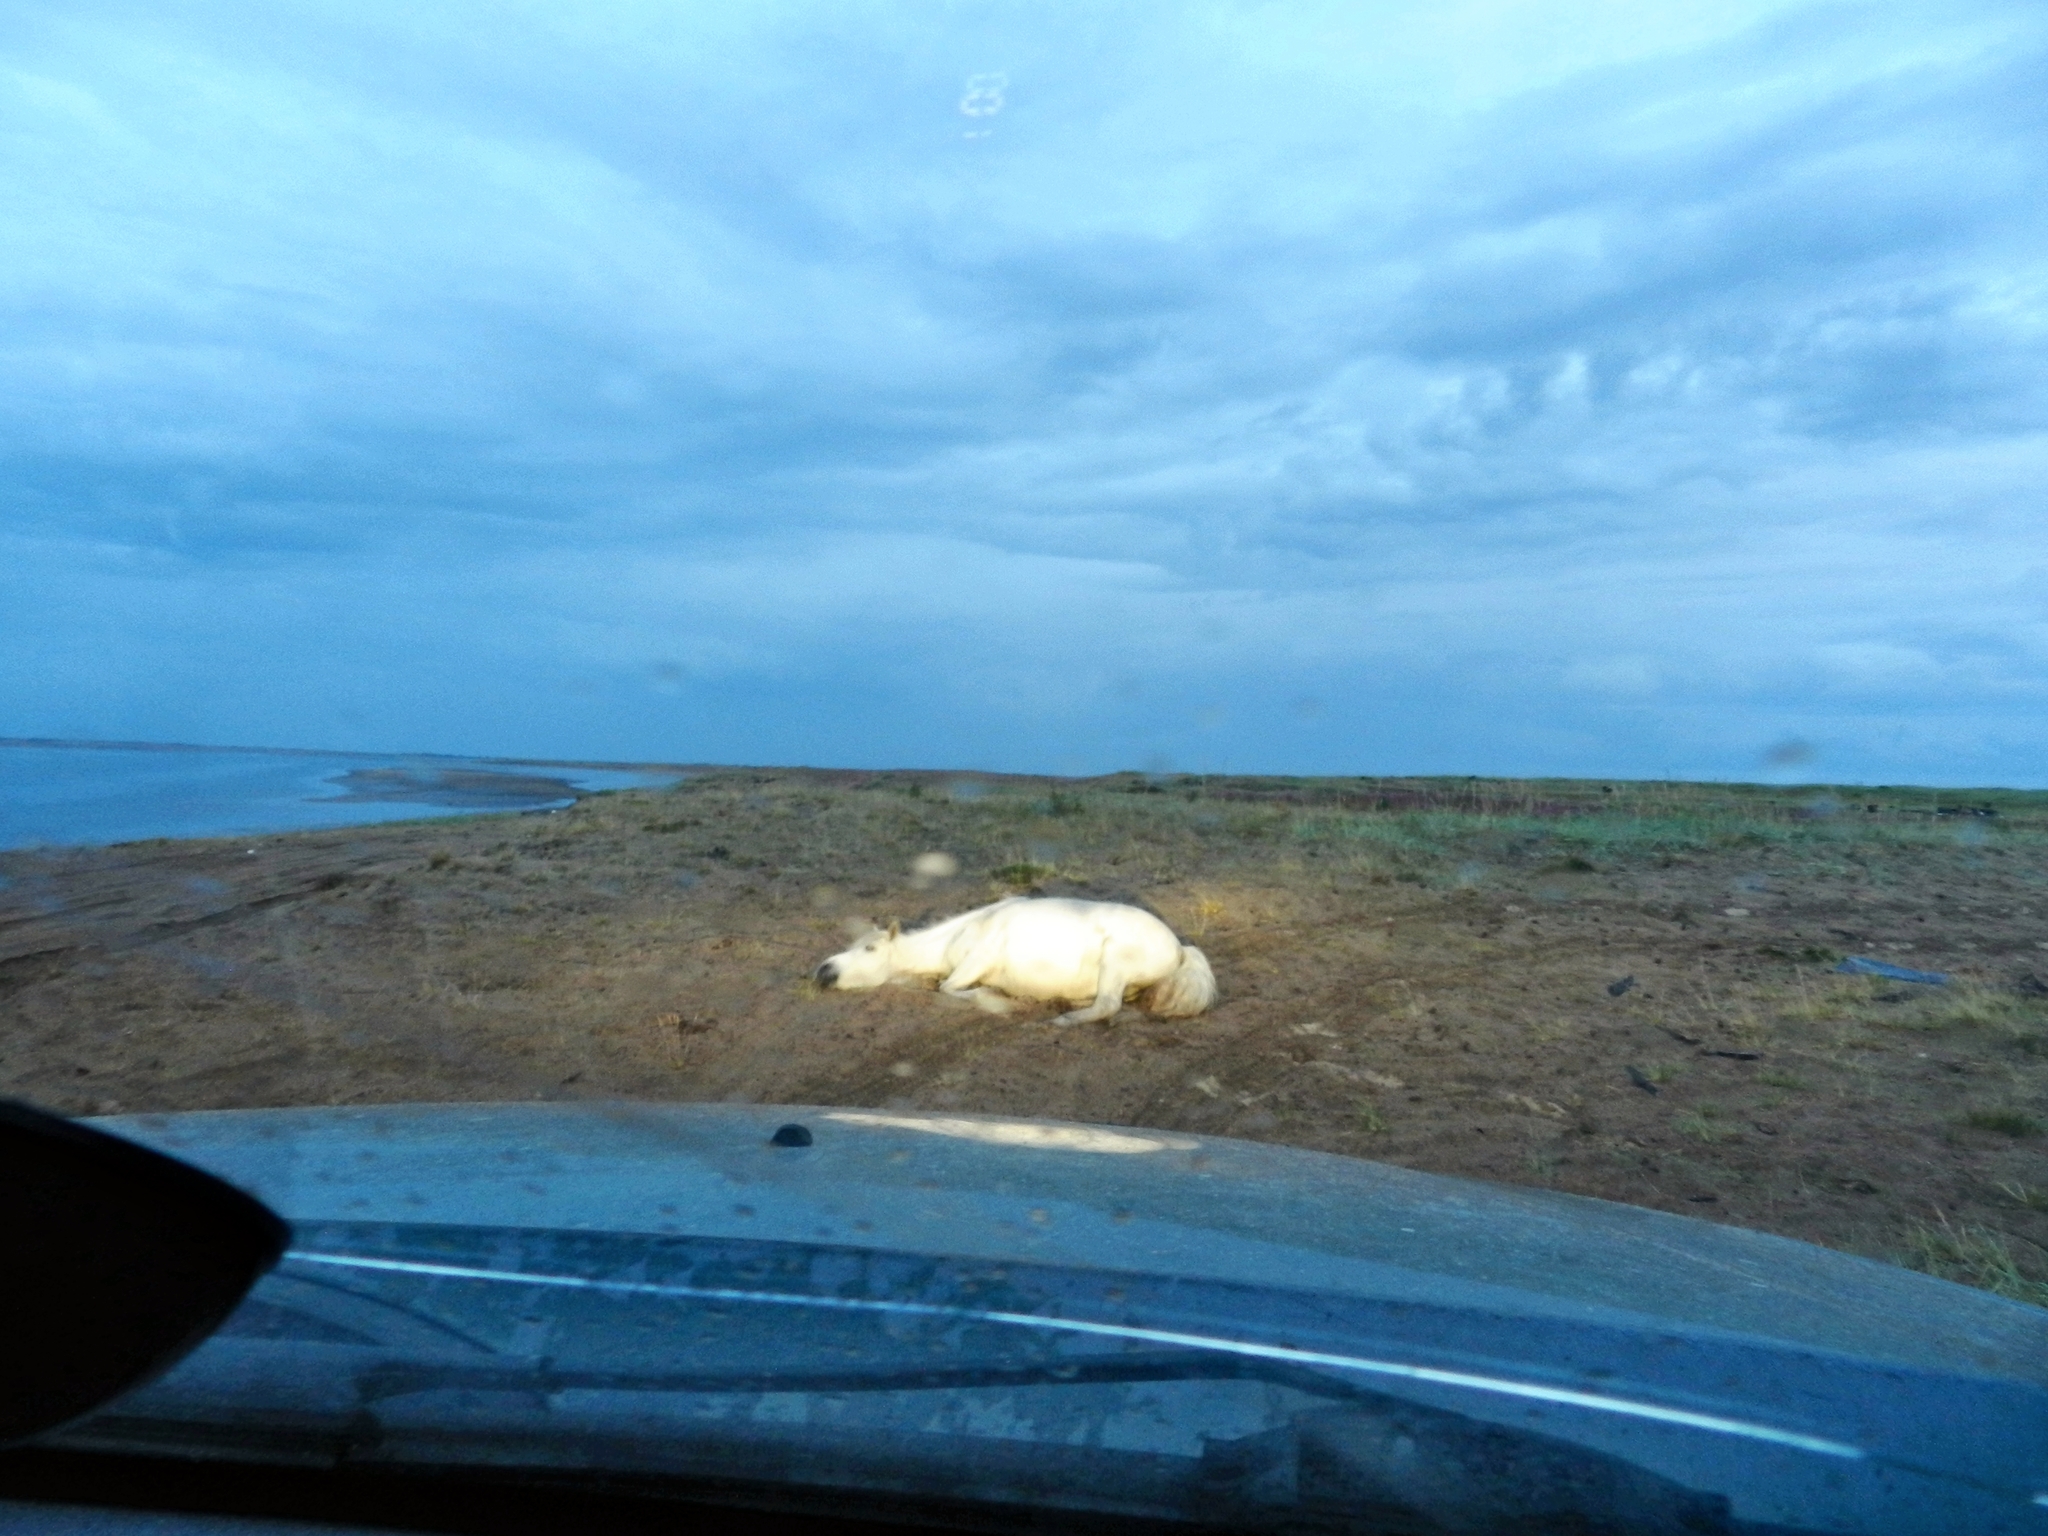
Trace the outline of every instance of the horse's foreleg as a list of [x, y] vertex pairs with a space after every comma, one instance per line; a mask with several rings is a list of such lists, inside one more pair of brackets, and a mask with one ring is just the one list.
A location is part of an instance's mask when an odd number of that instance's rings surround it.
[[939, 982], [939, 990], [945, 995], [974, 1001], [989, 1011], [1009, 1011], [995, 1006], [989, 1000], [995, 996], [979, 984], [1000, 962], [1004, 948], [999, 939], [988, 937], [975, 944], [954, 968]]
[[970, 1001], [982, 1011], [994, 1014], [1008, 1014], [1016, 1011], [1020, 1005], [1013, 999], [1002, 993], [986, 987], [975, 987], [956, 989], [941, 985], [941, 995], [961, 1001]]

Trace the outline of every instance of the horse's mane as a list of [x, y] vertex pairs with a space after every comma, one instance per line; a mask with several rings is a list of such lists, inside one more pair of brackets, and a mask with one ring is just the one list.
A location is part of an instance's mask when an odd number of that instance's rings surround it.
[[[1138, 909], [1172, 927], [1172, 922], [1141, 894], [1118, 887], [1109, 887], [1090, 882], [1048, 879], [1022, 890], [1012, 890], [996, 901], [1017, 897], [1038, 899], [1057, 898], [1119, 904]], [[897, 919], [905, 932], [921, 931], [993, 903], [981, 902], [974, 907], [926, 906], [915, 915]], [[885, 919], [880, 926], [886, 930], [889, 920]]]
[[1052, 897], [1120, 904], [1136, 908], [1172, 926], [1163, 913], [1141, 894], [1121, 888], [1104, 886], [1089, 882], [1053, 880], [1032, 887], [1023, 893], [1032, 897]]

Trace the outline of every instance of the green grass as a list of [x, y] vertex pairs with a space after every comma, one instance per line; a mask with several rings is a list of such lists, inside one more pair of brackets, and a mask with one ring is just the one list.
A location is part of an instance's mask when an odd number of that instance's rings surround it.
[[[1554, 871], [1585, 875], [1623, 866], [1746, 848], [1825, 861], [1860, 855], [1882, 859], [1888, 853], [1956, 844], [1955, 830], [1943, 820], [1905, 821], [1882, 817], [1801, 820], [1793, 807], [1715, 803], [1717, 786], [1700, 786], [1700, 807], [1643, 812], [1621, 805], [1556, 816], [1501, 815], [1452, 810], [1328, 811], [1305, 809], [1293, 814], [1289, 833], [1299, 843], [1353, 848], [1384, 858], [1399, 868], [1426, 868], [1448, 881], [1456, 864], [1475, 857], [1512, 866], [1536, 859]], [[1966, 825], [1983, 836], [1983, 851], [2048, 849], [2048, 816], [2037, 811], [2025, 824], [2002, 825], [1991, 831], [1975, 820]], [[1799, 958], [1813, 963], [1832, 962], [1835, 953], [1816, 947]]]
[[2025, 1112], [2013, 1109], [1990, 1109], [1969, 1112], [1962, 1117], [1962, 1123], [1971, 1128], [2004, 1134], [2016, 1138], [2024, 1138], [2038, 1135], [2047, 1128], [2039, 1118]]
[[[1824, 874], [1883, 880], [1920, 850], [1945, 846], [1974, 860], [2048, 851], [2048, 794], [1989, 791], [1956, 792], [1553, 780], [1262, 778], [1203, 775], [1121, 775], [1098, 779], [982, 778], [929, 785], [882, 777], [827, 795], [764, 770], [725, 770], [687, 780], [662, 798], [671, 806], [693, 799], [709, 810], [721, 802], [750, 822], [758, 811], [807, 809], [803, 843], [785, 858], [818, 863], [843, 848], [946, 847], [970, 867], [999, 867], [998, 879], [1026, 881], [1021, 865], [1052, 862], [1016, 852], [1038, 822], [1041, 835], [1082, 846], [1096, 868], [1132, 859], [1153, 877], [1225, 854], [1251, 859], [1262, 844], [1338, 861], [1336, 868], [1379, 882], [1450, 889], [1549, 875], [1564, 889], [1627, 876], [1630, 871], [1745, 850], [1776, 879]], [[1934, 818], [1934, 806], [1992, 804], [2000, 815], [1987, 819]], [[1812, 805], [1827, 793], [1844, 807], [1879, 802], [1881, 813], [1815, 815]], [[1832, 950], [1784, 956], [1799, 964], [1832, 964]], [[681, 821], [659, 819], [661, 830], [683, 830]], [[1967, 850], [1958, 844], [1958, 827], [1975, 839]], [[780, 834], [761, 827], [759, 841], [777, 841]]]

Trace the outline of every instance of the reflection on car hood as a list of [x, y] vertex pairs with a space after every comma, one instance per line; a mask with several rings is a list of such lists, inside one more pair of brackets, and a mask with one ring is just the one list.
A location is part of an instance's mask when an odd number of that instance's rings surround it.
[[[220, 1111], [106, 1118], [94, 1123], [220, 1174], [296, 1222], [395, 1222], [731, 1237], [1173, 1275], [1398, 1300], [1513, 1308], [1562, 1318], [1719, 1330], [1919, 1367], [2048, 1383], [2048, 1313], [1929, 1277], [1774, 1236], [1559, 1193], [1498, 1187], [1325, 1154], [1174, 1133], [902, 1110], [587, 1102]], [[770, 1137], [788, 1123], [806, 1127], [811, 1145], [780, 1147]]]

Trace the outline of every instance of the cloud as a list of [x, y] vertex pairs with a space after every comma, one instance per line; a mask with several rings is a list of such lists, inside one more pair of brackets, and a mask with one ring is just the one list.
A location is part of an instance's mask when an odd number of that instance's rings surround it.
[[1580, 658], [1565, 669], [1563, 680], [1566, 687], [1618, 695], [1649, 695], [1657, 689], [1659, 679], [1654, 663], [1642, 656], [1615, 656], [1599, 658]]
[[1715, 6], [1221, 7], [1198, 24], [1173, 8], [988, 7], [970, 14], [773, 4], [710, 17], [657, 8], [262, 6], [31, 5], [0, 41], [0, 118], [22, 215], [0, 271], [1, 715], [18, 731], [556, 753], [1115, 767], [1157, 756], [1267, 769], [1748, 773], [1771, 740], [1825, 741], [1830, 772], [2039, 779], [2038, 701], [2048, 682], [2037, 517], [2048, 283], [2038, 76], [2048, 29], [2031, 7]]
[[1822, 667], [1850, 688], [1884, 690], [1939, 681], [1943, 668], [1920, 648], [1879, 642], [1829, 644], [1818, 648], [1817, 658]]

